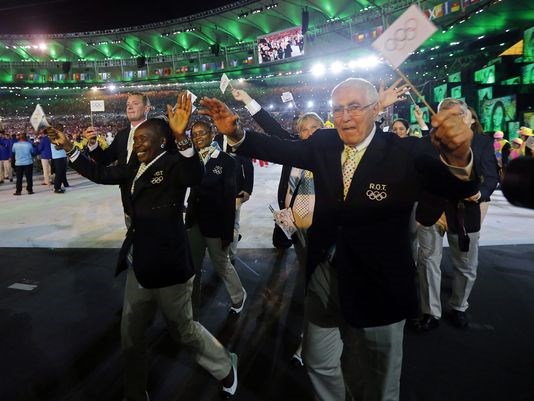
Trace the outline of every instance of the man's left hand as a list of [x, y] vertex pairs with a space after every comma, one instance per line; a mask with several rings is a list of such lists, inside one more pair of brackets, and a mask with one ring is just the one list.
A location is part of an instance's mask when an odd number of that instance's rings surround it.
[[470, 146], [473, 136], [472, 130], [463, 122], [462, 117], [454, 113], [452, 109], [439, 111], [434, 117], [433, 115], [431, 121], [433, 129], [430, 134], [432, 142], [438, 149], [440, 153], [447, 163], [454, 166], [463, 167], [467, 166], [470, 161]]

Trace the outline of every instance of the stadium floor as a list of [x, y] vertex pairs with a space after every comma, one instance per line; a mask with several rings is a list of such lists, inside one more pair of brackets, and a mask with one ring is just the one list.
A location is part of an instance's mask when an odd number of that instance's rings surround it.
[[[124, 275], [113, 278], [114, 264], [123, 233], [118, 189], [98, 187], [70, 173], [71, 187], [65, 195], [56, 195], [36, 181], [36, 195], [12, 197], [12, 183], [0, 186], [0, 327], [0, 348], [1, 362], [0, 401], [118, 401], [122, 399], [122, 367], [119, 332]], [[511, 207], [496, 191], [482, 232], [478, 278], [470, 300], [471, 327], [467, 330], [454, 329], [444, 318], [438, 330], [422, 335], [406, 330], [401, 401], [534, 401], [534, 384], [531, 379], [534, 325], [534, 257], [533, 212]], [[303, 309], [302, 299], [303, 289], [293, 251], [279, 252], [270, 247], [271, 220], [267, 210], [267, 203], [274, 203], [279, 166], [256, 170], [256, 188], [250, 201], [243, 206], [243, 236], [236, 267], [250, 297], [240, 319], [229, 318], [227, 312], [229, 302], [222, 286], [208, 262], [205, 267], [201, 322], [230, 349], [238, 353], [240, 386], [236, 400], [313, 400], [309, 384], [303, 368], [292, 367], [289, 360], [299, 338]], [[162, 318], [158, 317], [149, 332], [150, 362], [149, 392], [152, 400], [218, 400], [218, 383], [194, 363], [186, 351], [175, 345], [165, 330]], [[450, 290], [450, 262], [446, 248], [443, 264], [443, 302]], [[21, 289], [7, 288], [15, 283], [22, 284]]]

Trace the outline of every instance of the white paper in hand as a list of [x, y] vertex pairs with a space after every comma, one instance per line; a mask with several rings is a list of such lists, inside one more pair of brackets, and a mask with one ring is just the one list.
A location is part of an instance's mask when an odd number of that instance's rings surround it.
[[49, 127], [49, 125], [46, 119], [44, 112], [42, 108], [38, 103], [30, 119], [30, 123], [31, 123], [35, 131], [37, 131], [41, 128]]
[[413, 52], [433, 34], [438, 29], [435, 25], [431, 23], [417, 5], [413, 4], [384, 32], [371, 45], [382, 54], [394, 68], [398, 68], [409, 56]]
[[285, 103], [292, 101], [293, 101], [293, 97], [291, 92], [283, 92], [281, 96], [282, 101]]
[[224, 94], [226, 89], [230, 83], [230, 79], [228, 77], [225, 73], [223, 73], [220, 83], [220, 89], [223, 94]]
[[272, 211], [275, 222], [282, 230], [289, 240], [292, 236], [297, 231], [297, 227], [295, 226], [293, 214], [291, 208], [286, 208], [279, 211]]
[[190, 95], [191, 97], [192, 108], [192, 112], [194, 112], [196, 109], [196, 105], [195, 107], [194, 103], [198, 97], [194, 94], [188, 90], [187, 91], [187, 95]]
[[91, 100], [90, 103], [90, 111], [93, 112], [104, 112], [105, 110], [104, 100]]

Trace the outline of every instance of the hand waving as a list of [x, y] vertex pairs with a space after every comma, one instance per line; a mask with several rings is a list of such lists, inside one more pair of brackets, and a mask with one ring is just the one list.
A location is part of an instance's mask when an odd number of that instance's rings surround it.
[[178, 94], [176, 104], [174, 108], [167, 104], [167, 112], [169, 121], [169, 125], [174, 135], [178, 139], [183, 138], [188, 125], [192, 110], [191, 94], [188, 94], [187, 91], [183, 91]]
[[226, 104], [215, 98], [203, 98], [200, 102], [202, 109], [199, 110], [199, 114], [209, 116], [213, 121], [220, 133], [229, 136], [239, 136], [241, 133], [237, 126], [238, 116], [230, 110]]
[[385, 89], [383, 80], [380, 82], [379, 95], [379, 102], [382, 110], [383, 110], [390, 106], [399, 101], [405, 100], [405, 96], [403, 96], [408, 89], [409, 89], [409, 85], [404, 85], [398, 86], [402, 79], [400, 78], [392, 84], [389, 88]]

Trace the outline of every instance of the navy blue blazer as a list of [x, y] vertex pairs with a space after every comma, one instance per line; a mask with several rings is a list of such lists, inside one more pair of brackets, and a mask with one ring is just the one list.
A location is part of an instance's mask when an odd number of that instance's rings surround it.
[[249, 131], [236, 152], [281, 164], [289, 164], [313, 172], [316, 198], [312, 227], [308, 229], [307, 277], [310, 277], [317, 264], [325, 260], [334, 246], [336, 250], [333, 265], [337, 271], [341, 310], [346, 322], [355, 327], [371, 327], [389, 324], [417, 315], [417, 300], [415, 282], [415, 268], [410, 243], [409, 223], [414, 203], [423, 189], [448, 197], [460, 199], [477, 193], [474, 183], [458, 180], [442, 163], [427, 152], [417, 138], [400, 138], [394, 134], [377, 132], [368, 147], [357, 169], [346, 199], [343, 199], [343, 187], [341, 158], [344, 145], [335, 129], [321, 129], [306, 141], [290, 141]]
[[200, 184], [193, 187], [188, 198], [185, 221], [187, 229], [197, 223], [203, 236], [211, 238], [220, 238], [228, 243], [233, 241], [235, 219], [236, 185], [236, 160], [231, 156], [223, 151], [215, 150], [205, 166], [205, 174]]
[[133, 195], [130, 190], [138, 168], [127, 165], [108, 167], [98, 164], [81, 154], [71, 166], [83, 176], [97, 183], [106, 184], [118, 184], [124, 187], [127, 195], [124, 204], [125, 211], [131, 218], [131, 223], [119, 253], [116, 272], [118, 274], [127, 268], [127, 255], [131, 245], [133, 245], [133, 268], [137, 279], [144, 288], [160, 288], [185, 282], [194, 275], [194, 271], [190, 249], [183, 222], [183, 205], [187, 187], [197, 185], [203, 177], [204, 167], [197, 154], [189, 158], [176, 154], [166, 153], [145, 171], [135, 183]]

